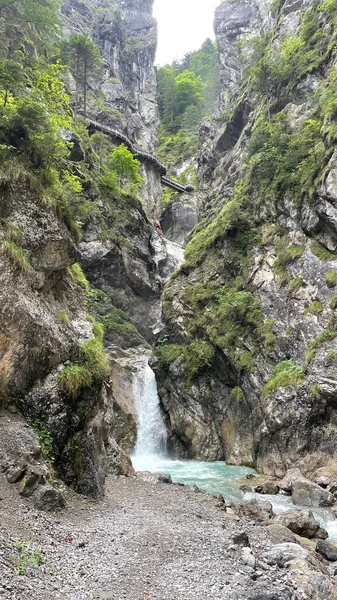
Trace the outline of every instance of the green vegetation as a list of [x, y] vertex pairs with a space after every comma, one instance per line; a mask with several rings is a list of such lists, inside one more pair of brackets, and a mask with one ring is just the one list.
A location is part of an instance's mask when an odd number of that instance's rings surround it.
[[237, 402], [241, 401], [244, 397], [243, 391], [241, 387], [236, 387], [231, 390], [231, 399]]
[[45, 429], [45, 423], [40, 419], [35, 419], [31, 424], [32, 429], [37, 433], [42, 449], [44, 456], [53, 462], [53, 438], [51, 434]]
[[131, 321], [129, 315], [124, 311], [119, 309], [115, 309], [107, 315], [103, 316], [98, 315], [97, 319], [103, 326], [106, 331], [116, 331], [123, 332], [134, 331], [135, 327]]
[[322, 344], [329, 341], [333, 340], [337, 335], [337, 331], [334, 326], [334, 324], [332, 324], [329, 329], [324, 330], [315, 338], [309, 342], [308, 346], [308, 350], [306, 353], [306, 362], [307, 366], [311, 362], [318, 352]]
[[283, 285], [289, 282], [289, 276], [286, 270], [287, 267], [296, 260], [301, 257], [305, 249], [304, 245], [288, 245], [288, 237], [283, 237], [275, 244], [275, 248], [277, 252], [277, 257], [274, 264], [274, 269], [279, 277], [281, 285]]
[[85, 365], [74, 364], [66, 366], [59, 374], [58, 377], [58, 382], [61, 387], [75, 399], [76, 399], [80, 391], [84, 388], [90, 387], [92, 383], [92, 376], [90, 372]]
[[[45, 565], [47, 561], [43, 551], [39, 548], [34, 547], [32, 543], [28, 542], [18, 541], [15, 546], [16, 548], [16, 553], [10, 556], [10, 561], [15, 571], [19, 575], [25, 575], [29, 567], [34, 566], [40, 566]], [[49, 566], [50, 573], [53, 574], [54, 572], [54, 567]]]
[[293, 293], [296, 293], [299, 289], [305, 285], [305, 284], [302, 278], [298, 276], [293, 279], [293, 280], [289, 282], [289, 291]]
[[274, 369], [273, 372], [269, 378], [263, 389], [263, 395], [267, 396], [274, 390], [280, 387], [284, 387], [288, 385], [292, 385], [295, 386], [301, 384], [303, 381], [304, 377], [302, 368], [297, 366], [292, 360], [281, 361]]
[[316, 256], [322, 261], [335, 261], [336, 259], [336, 254], [334, 254], [329, 251], [324, 247], [318, 244], [312, 244], [310, 249], [312, 253]]
[[57, 314], [57, 319], [64, 325], [68, 325], [70, 321], [69, 318], [69, 317], [66, 311], [59, 311]]
[[85, 291], [89, 291], [90, 287], [89, 283], [79, 263], [76, 263], [68, 267], [68, 272], [73, 281], [81, 288]]
[[314, 384], [310, 386], [310, 390], [315, 399], [319, 399], [321, 395], [321, 389], [319, 385], [318, 384]]
[[325, 276], [325, 281], [327, 285], [329, 288], [333, 288], [336, 287], [337, 283], [337, 271], [329, 271]]
[[317, 300], [315, 301], [314, 301], [310, 304], [308, 309], [310, 313], [316, 315], [321, 313], [322, 311], [323, 313], [323, 306], [321, 302]]
[[97, 380], [104, 380], [108, 376], [109, 370], [109, 363], [101, 340], [96, 338], [92, 338], [80, 346], [80, 358], [83, 362], [93, 378]]
[[337, 295], [333, 295], [330, 300], [329, 305], [332, 310], [335, 310], [337, 307]]
[[206, 369], [211, 366], [214, 357], [215, 351], [214, 347], [209, 343], [203, 340], [196, 340], [187, 346], [178, 345], [162, 344], [158, 345], [155, 352], [157, 357], [159, 360], [159, 368], [166, 367], [182, 355], [184, 361], [186, 385], [190, 387], [193, 380]]
[[14, 269], [22, 272], [27, 273], [30, 267], [30, 264], [27, 256], [23, 250], [17, 246], [14, 242], [4, 239], [1, 245], [2, 250], [7, 257], [10, 261]]

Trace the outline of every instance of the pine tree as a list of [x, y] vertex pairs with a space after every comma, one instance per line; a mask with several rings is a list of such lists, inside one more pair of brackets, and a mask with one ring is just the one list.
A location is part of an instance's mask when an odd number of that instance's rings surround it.
[[103, 63], [101, 57], [100, 52], [98, 48], [91, 39], [86, 36], [78, 34], [72, 34], [64, 48], [63, 54], [71, 68], [76, 82], [75, 103], [75, 115], [78, 114], [80, 99], [80, 92], [83, 91], [83, 112], [85, 118], [87, 114], [88, 83], [90, 78], [98, 77], [102, 72]]

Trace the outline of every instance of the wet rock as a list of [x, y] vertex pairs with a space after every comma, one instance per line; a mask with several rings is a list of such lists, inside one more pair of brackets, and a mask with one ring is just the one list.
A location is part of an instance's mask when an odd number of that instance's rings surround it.
[[255, 487], [254, 490], [257, 493], [263, 494], [274, 495], [278, 494], [280, 488], [279, 487], [275, 482], [271, 481], [267, 481]]
[[328, 538], [328, 533], [323, 529], [321, 528], [319, 523], [315, 518], [313, 514], [310, 510], [290, 510], [278, 515], [273, 519], [273, 523], [281, 524], [289, 529], [294, 533], [307, 538], [319, 537], [323, 539]]
[[241, 517], [245, 517], [252, 520], [261, 521], [269, 521], [272, 517], [273, 514], [272, 505], [270, 502], [256, 499], [252, 499], [241, 503], [233, 502], [231, 506], [236, 514]]
[[326, 540], [319, 540], [316, 545], [316, 551], [320, 554], [326, 559], [330, 561], [337, 561], [337, 546], [333, 543]]
[[158, 481], [161, 483], [171, 484], [172, 483], [172, 479], [170, 475], [165, 473], [163, 474], [159, 474], [158, 477]]
[[332, 494], [318, 485], [310, 481], [304, 479], [299, 481], [293, 481], [292, 486], [292, 499], [294, 504], [305, 506], [318, 507], [327, 507], [332, 505], [334, 500]]

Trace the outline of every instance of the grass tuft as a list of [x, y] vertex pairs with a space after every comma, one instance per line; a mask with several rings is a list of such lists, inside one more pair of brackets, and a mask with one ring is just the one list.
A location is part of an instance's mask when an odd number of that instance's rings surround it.
[[280, 387], [284, 387], [288, 385], [298, 385], [303, 382], [304, 377], [302, 368], [297, 366], [292, 360], [281, 361], [274, 369], [273, 372], [269, 378], [263, 389], [263, 396], [267, 396], [274, 390]]
[[27, 273], [29, 271], [30, 267], [29, 259], [23, 250], [17, 246], [14, 242], [4, 239], [1, 246], [4, 253], [12, 264], [15, 270], [19, 270], [23, 273]]

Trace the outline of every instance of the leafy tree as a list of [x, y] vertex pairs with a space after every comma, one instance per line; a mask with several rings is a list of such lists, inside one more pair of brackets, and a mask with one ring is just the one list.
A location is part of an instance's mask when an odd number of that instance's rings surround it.
[[113, 150], [110, 156], [109, 163], [109, 167], [118, 177], [120, 187], [125, 183], [137, 186], [145, 182], [139, 173], [140, 163], [125, 146], [124, 143]]
[[195, 73], [191, 71], [185, 71], [178, 75], [175, 80], [175, 89], [179, 114], [183, 114], [188, 107], [188, 106], [193, 105], [197, 106], [201, 102], [202, 96], [202, 87], [203, 85], [201, 77], [195, 75]]
[[3, 106], [6, 107], [8, 101], [9, 93], [15, 91], [20, 91], [24, 82], [25, 77], [23, 67], [18, 61], [12, 60], [5, 60], [0, 62], [0, 85], [1, 95], [3, 95]]
[[89, 37], [78, 34], [72, 34], [63, 49], [63, 57], [65, 57], [74, 75], [76, 83], [75, 104], [75, 115], [78, 114], [80, 95], [81, 90], [83, 94], [83, 111], [85, 118], [87, 113], [87, 102], [88, 84], [90, 78], [98, 77], [102, 72], [103, 65], [99, 49]]

